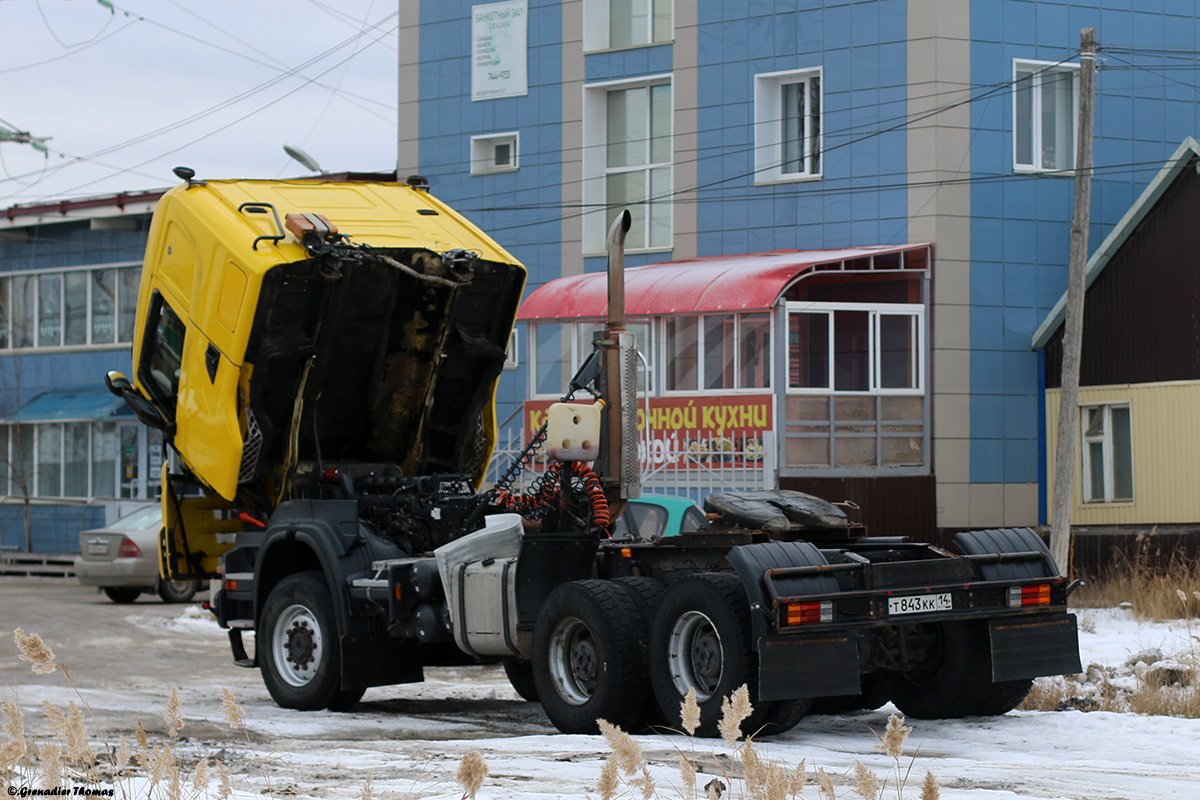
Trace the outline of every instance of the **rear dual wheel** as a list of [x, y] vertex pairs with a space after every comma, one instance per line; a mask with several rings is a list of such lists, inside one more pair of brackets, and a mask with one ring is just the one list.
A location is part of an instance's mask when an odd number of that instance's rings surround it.
[[[733, 574], [715, 573], [692, 576], [681, 581], [668, 590], [656, 615], [650, 638], [650, 678], [659, 707], [671, 727], [682, 728], [682, 704], [693, 689], [700, 712], [698, 736], [717, 737], [723, 701], [743, 685], [747, 686], [752, 702], [756, 703], [758, 684], [758, 658], [753, 646], [749, 605], [740, 580]], [[808, 710], [809, 700], [757, 702], [751, 715], [740, 724], [744, 735], [779, 733], [793, 727]]]
[[646, 673], [644, 648], [645, 626], [637, 605], [625, 588], [603, 580], [583, 580], [562, 584], [549, 595], [536, 624], [533, 645], [533, 677], [537, 695], [552, 723], [563, 733], [596, 733], [598, 728], [597, 720], [603, 719], [626, 730], [639, 727], [647, 698]]
[[991, 650], [987, 622], [966, 621], [917, 625], [909, 634], [909, 649], [917, 654], [917, 660], [908, 670], [883, 672], [883, 680], [888, 698], [907, 716], [922, 719], [936, 719], [999, 715], [1015, 708], [1026, 696], [1032, 684], [1031, 679], [993, 683], [991, 676]]

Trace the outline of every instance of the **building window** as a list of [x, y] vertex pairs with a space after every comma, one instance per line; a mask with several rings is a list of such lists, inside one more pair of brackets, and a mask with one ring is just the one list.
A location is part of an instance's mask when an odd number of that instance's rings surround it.
[[1070, 170], [1074, 168], [1078, 101], [1078, 66], [1024, 61], [1014, 61], [1013, 117], [1014, 121], [1014, 168], [1018, 171], [1049, 171]]
[[1083, 407], [1081, 415], [1084, 501], [1090, 503], [1133, 501], [1133, 489], [1130, 405], [1124, 404]]
[[126, 266], [37, 273], [0, 277], [0, 350], [35, 348], [74, 348], [102, 345], [128, 344], [132, 342], [140, 272], [140, 266]]
[[822, 95], [821, 69], [755, 75], [755, 164], [756, 182], [762, 183], [816, 178], [821, 176]]
[[471, 175], [481, 175], [515, 171], [519, 168], [518, 155], [519, 134], [515, 132], [471, 137]]
[[515, 370], [519, 368], [519, 345], [518, 330], [515, 326], [510, 332], [503, 368], [505, 370]]
[[[604, 323], [588, 321], [573, 323], [542, 322], [530, 327], [532, 370], [532, 395], [560, 397], [565, 393], [569, 381], [592, 351], [594, 334], [604, 328]], [[626, 330], [635, 335], [638, 348], [648, 368], [639, 370], [638, 394], [647, 391], [647, 377], [653, 392], [653, 355], [652, 325], [646, 321], [629, 320], [626, 324]]]
[[770, 319], [767, 313], [705, 315], [698, 317], [669, 317], [664, 321], [665, 391], [710, 391], [770, 388]]
[[924, 356], [923, 306], [901, 304], [875, 305], [856, 303], [788, 303], [789, 365], [788, 390], [797, 393], [818, 393], [909, 394], [922, 392]]
[[81, 421], [77, 422], [0, 425], [0, 492], [0, 496], [48, 498], [149, 498], [158, 496], [160, 491], [157, 476], [162, 464], [161, 434], [134, 422]]
[[583, 39], [585, 52], [650, 45], [668, 42], [673, 38], [672, 0], [584, 0], [584, 24]]
[[632, 215], [632, 227], [626, 239], [626, 250], [668, 250], [672, 244], [672, 90], [668, 77], [645, 80], [636, 85], [623, 84], [587, 87], [585, 92], [584, 203], [589, 208], [603, 207], [605, 212], [591, 212], [585, 222], [584, 245], [586, 252], [603, 253], [608, 228], [621, 210], [628, 208]]

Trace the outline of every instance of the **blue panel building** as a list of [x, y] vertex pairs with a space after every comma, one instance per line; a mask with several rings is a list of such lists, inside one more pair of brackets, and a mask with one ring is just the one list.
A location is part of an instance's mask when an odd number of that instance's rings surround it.
[[[645, 264], [781, 250], [933, 244], [928, 291], [882, 275], [797, 282], [772, 315], [772, 338], [785, 353], [771, 380], [779, 411], [776, 443], [778, 482], [836, 497], [887, 504], [910, 526], [946, 529], [1045, 522], [1045, 459], [1039, 456], [1041, 370], [1029, 337], [1065, 288], [1074, 185], [1081, 28], [1094, 27], [1100, 44], [1090, 238], [1093, 249], [1182, 140], [1197, 131], [1197, 7], [1191, 2], [1112, 0], [753, 0], [743, 3], [659, 0], [513, 0], [491, 3], [417, 0], [401, 4], [399, 173], [423, 173], [436, 192], [488, 231], [530, 267], [530, 286], [602, 268], [603, 234], [617, 207], [630, 207], [635, 219], [627, 264]], [[840, 434], [875, 412], [875, 430], [897, 432], [885, 407], [897, 389], [925, 404], [927, 456], [918, 463], [852, 447]], [[539, 394], [539, 364], [571, 362], [568, 331], [530, 324], [520, 328], [519, 367], [502, 378], [501, 398], [517, 426], [521, 399]], [[680, 333], [667, 315], [645, 322], [655, 393], [667, 395]], [[823, 457], [804, 455], [813, 399], [828, 401]], [[891, 317], [896, 302], [921, 306], [924, 328], [901, 340]], [[888, 384], [883, 372], [908, 359], [926, 371], [902, 386]], [[832, 378], [804, 373], [812, 359], [827, 359]], [[829, 329], [814, 339], [814, 312]], [[858, 381], [859, 362], [875, 372]]]
[[6, 551], [27, 550], [40, 553], [77, 553], [79, 530], [100, 526], [156, 497], [162, 450], [157, 436], [135, 421], [123, 402], [108, 393], [102, 381], [106, 370], [130, 371], [135, 307], [150, 214], [161, 190], [8, 208], [0, 220], [0, 548]]

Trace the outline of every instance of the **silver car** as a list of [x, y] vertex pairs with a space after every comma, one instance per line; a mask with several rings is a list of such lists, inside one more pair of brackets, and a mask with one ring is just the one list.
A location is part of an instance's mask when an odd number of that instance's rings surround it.
[[200, 582], [162, 580], [159, 574], [158, 551], [159, 532], [162, 527], [162, 511], [160, 506], [150, 506], [131, 513], [105, 527], [81, 532], [79, 542], [80, 555], [75, 559], [74, 568], [79, 581], [85, 585], [101, 587], [107, 596], [115, 603], [132, 603], [144, 592], [156, 592], [165, 603], [189, 602], [201, 586]]

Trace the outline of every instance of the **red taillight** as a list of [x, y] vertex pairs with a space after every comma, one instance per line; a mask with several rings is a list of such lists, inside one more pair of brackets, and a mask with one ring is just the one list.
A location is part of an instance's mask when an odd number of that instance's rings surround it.
[[821, 602], [803, 602], [786, 604], [785, 609], [784, 621], [786, 626], [793, 626], [826, 622], [831, 622], [833, 618], [832, 600]]
[[1045, 584], [1016, 587], [1010, 587], [1008, 591], [1008, 605], [1014, 608], [1028, 606], [1050, 605], [1050, 584]]
[[141, 557], [142, 553], [136, 544], [129, 537], [124, 537], [122, 541], [117, 555], [120, 558], [134, 558]]

